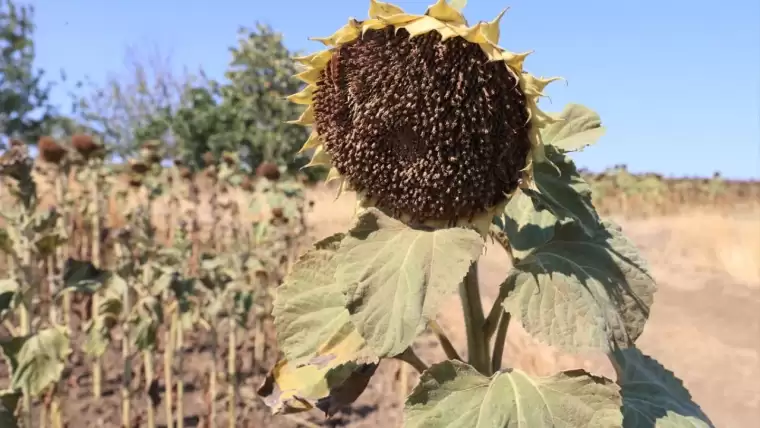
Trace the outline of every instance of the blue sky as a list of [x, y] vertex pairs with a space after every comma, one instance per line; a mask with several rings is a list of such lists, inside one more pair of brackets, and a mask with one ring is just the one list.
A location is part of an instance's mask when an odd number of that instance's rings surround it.
[[[624, 162], [635, 172], [651, 171], [671, 175], [710, 175], [717, 170], [727, 177], [760, 179], [760, 2], [753, 0], [692, 1], [678, 0], [605, 1], [601, 0], [470, 0], [464, 11], [470, 23], [494, 18], [504, 7], [511, 7], [502, 21], [501, 46], [514, 51], [535, 50], [525, 64], [530, 73], [546, 76], [559, 75], [568, 80], [551, 84], [546, 92], [552, 99], [541, 101], [544, 109], [558, 112], [568, 102], [582, 103], [599, 112], [608, 131], [599, 143], [574, 157], [580, 166], [596, 170]], [[369, 0], [34, 0], [36, 9], [38, 64], [56, 78], [61, 67], [73, 81], [88, 75], [98, 82], [123, 67], [125, 50], [128, 46], [149, 49], [154, 45], [171, 55], [174, 66], [195, 69], [201, 65], [211, 77], [221, 78], [230, 57], [227, 48], [235, 43], [239, 25], [253, 26], [258, 20], [285, 34], [285, 44], [292, 49], [310, 52], [322, 47], [308, 37], [330, 35], [351, 17], [366, 18]], [[412, 1], [394, 2], [409, 11], [420, 13], [433, 1]], [[56, 91], [54, 99], [62, 104], [69, 103], [63, 89]]]

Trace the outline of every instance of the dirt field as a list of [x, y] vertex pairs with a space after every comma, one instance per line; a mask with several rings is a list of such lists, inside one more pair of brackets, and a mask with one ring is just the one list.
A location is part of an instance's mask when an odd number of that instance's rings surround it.
[[[718, 427], [751, 427], [760, 419], [760, 260], [760, 212], [741, 212], [728, 216], [696, 211], [678, 216], [631, 220], [621, 216], [615, 219], [648, 258], [660, 287], [649, 323], [639, 343], [643, 351], [656, 358], [682, 378], [694, 397]], [[270, 417], [269, 411], [255, 394], [267, 369], [272, 366], [277, 356], [271, 348], [264, 362], [253, 361], [253, 340], [244, 336], [238, 349], [241, 384], [238, 393], [236, 426], [245, 428], [268, 427], [324, 426], [362, 428], [392, 428], [401, 426], [401, 392], [396, 378], [400, 365], [394, 361], [384, 361], [369, 387], [352, 408], [328, 421], [317, 411], [299, 416], [300, 422], [286, 416]], [[118, 426], [120, 408], [119, 393], [122, 369], [117, 331], [114, 344], [106, 354], [104, 396], [98, 400], [91, 399], [91, 369], [80, 352], [73, 356], [62, 396], [63, 410], [68, 428]], [[538, 374], [548, 374], [556, 370], [579, 367], [610, 376], [612, 372], [605, 360], [597, 357], [561, 355], [527, 337], [517, 324], [512, 323], [504, 363]], [[211, 360], [205, 332], [194, 332], [186, 340], [188, 349], [183, 358], [185, 427], [205, 427], [206, 401], [204, 387]], [[333, 201], [333, 190], [318, 188], [309, 194], [315, 205], [308, 218], [312, 238], [317, 239], [348, 228], [355, 201], [350, 194]], [[506, 257], [498, 246], [490, 246], [480, 265], [483, 296], [490, 301], [509, 268]], [[466, 355], [458, 300], [454, 297], [442, 308], [439, 322], [453, 340], [461, 355]], [[418, 352], [428, 363], [443, 359], [443, 354], [434, 341], [424, 338], [417, 343]], [[137, 395], [133, 400], [134, 427], [143, 427], [147, 398]], [[227, 427], [225, 395], [227, 386], [220, 386], [218, 427]], [[162, 402], [156, 409], [158, 427], [166, 427]], [[217, 369], [224, 371], [226, 353], [223, 349], [217, 360]], [[157, 378], [162, 381], [160, 349], [156, 353]], [[134, 390], [142, 390], [139, 377], [134, 380]], [[6, 377], [5, 368], [0, 365], [0, 380]], [[411, 375], [410, 388], [417, 382]]]

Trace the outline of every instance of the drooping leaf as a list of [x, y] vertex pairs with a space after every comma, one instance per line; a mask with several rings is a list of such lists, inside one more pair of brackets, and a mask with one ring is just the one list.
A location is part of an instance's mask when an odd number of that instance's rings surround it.
[[714, 426], [698, 404], [694, 403], [690, 394], [680, 379], [654, 359], [641, 353], [638, 348], [616, 349], [612, 357], [618, 372], [618, 383], [621, 387], [621, 394], [623, 398], [623, 428], [710, 428]]
[[0, 390], [0, 427], [7, 428], [18, 428], [17, 422], [14, 416], [15, 411], [18, 405], [18, 403], [22, 395], [19, 391], [9, 390]]
[[518, 319], [529, 333], [540, 340], [573, 353], [597, 350], [610, 352], [615, 344], [622, 349], [631, 346], [641, 333], [648, 317], [656, 286], [645, 261], [634, 246], [623, 234], [619, 226], [606, 222], [604, 231], [593, 238], [588, 237], [574, 224], [568, 224], [557, 228], [554, 239], [539, 247], [514, 267], [503, 286], [511, 290], [503, 304], [505, 309]]
[[27, 384], [31, 395], [36, 396], [51, 384], [59, 380], [67, 358], [70, 352], [68, 335], [63, 327], [50, 327], [28, 337], [17, 354], [18, 367], [13, 373], [11, 384], [14, 389], [23, 389]]
[[463, 362], [450, 360], [432, 366], [422, 374], [420, 381], [409, 396], [405, 404], [405, 428], [481, 428], [576, 427], [605, 428], [619, 427], [622, 421], [620, 410], [621, 401], [617, 386], [610, 380], [593, 376], [582, 370], [565, 371], [549, 377], [533, 377], [518, 369], [507, 369], [498, 372], [489, 378]]
[[87, 261], [77, 260], [69, 258], [66, 262], [64, 269], [64, 281], [65, 287], [57, 293], [57, 297], [66, 292], [76, 291], [91, 294], [98, 292], [102, 292], [107, 296], [120, 298], [129, 287], [125, 279], [116, 273], [100, 269], [94, 266], [91, 262]]
[[138, 301], [129, 317], [128, 321], [130, 325], [130, 341], [141, 351], [154, 349], [157, 343], [158, 330], [164, 319], [163, 310], [160, 300], [152, 296], [146, 296]]
[[341, 243], [337, 256], [339, 260], [335, 278], [343, 289], [351, 319], [359, 332], [379, 357], [398, 355], [404, 351], [425, 327], [429, 319], [435, 317], [440, 301], [451, 292], [456, 290], [469, 268], [482, 252], [484, 241], [476, 231], [463, 228], [453, 228], [433, 230], [411, 228], [373, 208], [360, 214], [357, 222]]
[[363, 392], [377, 367], [377, 363], [358, 364], [354, 363], [338, 363], [335, 359], [316, 357], [303, 363], [291, 363], [285, 359], [278, 362], [270, 372], [257, 393], [270, 408], [273, 414], [287, 414], [298, 413], [318, 408], [330, 416], [342, 407], [355, 401]]
[[601, 220], [593, 205], [591, 197], [591, 188], [579, 173], [573, 161], [566, 155], [559, 152], [551, 145], [546, 145], [545, 150], [546, 157], [554, 164], [544, 162], [534, 163], [535, 188], [523, 189], [523, 192], [547, 207], [561, 223], [573, 221], [583, 228], [586, 234], [591, 236], [599, 230]]
[[554, 227], [558, 220], [549, 210], [537, 208], [535, 200], [519, 190], [510, 198], [504, 213], [500, 218], [500, 226], [507, 235], [513, 257], [517, 260], [524, 258], [533, 249], [548, 242], [554, 234]]
[[550, 144], [564, 152], [568, 152], [579, 151], [590, 145], [595, 144], [600, 137], [605, 134], [605, 128], [601, 126], [601, 120], [598, 114], [592, 110], [582, 105], [570, 103], [566, 105], [563, 110], [559, 115], [562, 120], [548, 125], [542, 129], [541, 133], [544, 144]]
[[85, 339], [82, 345], [82, 350], [89, 356], [99, 357], [104, 354], [111, 340], [111, 329], [116, 325], [123, 310], [123, 304], [121, 296], [107, 295], [100, 300], [98, 307], [92, 315], [92, 319], [85, 325]]
[[329, 414], [354, 401], [363, 391], [377, 366], [378, 359], [366, 345], [365, 341], [352, 324], [340, 286], [336, 283], [334, 276], [337, 265], [336, 252], [344, 235], [336, 234], [318, 242], [295, 263], [291, 272], [277, 290], [273, 311], [279, 344], [286, 357], [273, 368], [259, 393], [275, 414], [305, 411], [317, 407]]
[[272, 312], [274, 317], [279, 345], [289, 360], [294, 361], [324, 353], [325, 349], [339, 347], [347, 356], [374, 357], [365, 345], [365, 341], [352, 324], [341, 288], [334, 279], [337, 264], [335, 255], [344, 234], [336, 234], [318, 242], [295, 263], [291, 272], [277, 289]]

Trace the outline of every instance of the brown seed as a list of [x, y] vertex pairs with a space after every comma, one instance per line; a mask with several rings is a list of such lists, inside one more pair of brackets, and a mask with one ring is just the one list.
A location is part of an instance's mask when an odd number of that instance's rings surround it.
[[65, 148], [58, 144], [54, 138], [50, 136], [44, 136], [38, 141], [38, 146], [42, 159], [46, 162], [53, 164], [59, 164], [65, 156], [66, 152]]
[[257, 167], [256, 171], [256, 175], [260, 177], [264, 177], [272, 181], [277, 181], [281, 176], [279, 168], [276, 163], [268, 162], [263, 162]]
[[276, 208], [272, 208], [271, 212], [274, 218], [281, 218], [284, 216], [284, 212], [282, 208], [280, 207], [274, 207]]
[[333, 164], [355, 189], [380, 200], [377, 205], [396, 214], [409, 214], [416, 220], [452, 220], [475, 215], [505, 200], [505, 194], [516, 188], [530, 148], [528, 110], [516, 77], [502, 62], [490, 62], [480, 47], [459, 37], [442, 40], [441, 35], [434, 31], [410, 39], [407, 30], [386, 29], [367, 31], [364, 36], [340, 47], [339, 66], [328, 64], [322, 72], [314, 98], [315, 129], [321, 138]]

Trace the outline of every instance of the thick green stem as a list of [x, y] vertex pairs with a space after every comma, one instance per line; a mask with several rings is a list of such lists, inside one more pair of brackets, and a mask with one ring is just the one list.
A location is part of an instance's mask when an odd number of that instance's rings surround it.
[[467, 336], [468, 352], [468, 362], [476, 369], [485, 375], [491, 375], [491, 367], [489, 345], [483, 327], [485, 322], [485, 318], [479, 291], [479, 283], [477, 271], [477, 261], [471, 266], [460, 287], [460, 293]]
[[[27, 381], [22, 391], [23, 395], [22, 408], [24, 424], [24, 427], [29, 428], [33, 427], [32, 422], [32, 402], [29, 383]], [[28, 300], [26, 296], [24, 296], [19, 315], [20, 316], [21, 334], [22, 337], [30, 335], [32, 332], [31, 316], [30, 315]]]
[[[32, 276], [32, 252], [29, 242], [24, 240], [20, 265], [23, 274], [22, 287], [22, 294], [20, 312], [20, 317], [21, 337], [32, 335], [32, 316], [31, 309], [32, 305], [31, 298], [28, 288], [35, 285], [36, 281]], [[32, 428], [32, 400], [29, 381], [23, 387], [23, 395], [22, 402], [24, 427]]]
[[230, 319], [230, 327], [228, 347], [228, 406], [229, 428], [234, 428], [237, 426], [236, 413], [236, 406], [237, 402], [236, 391], [237, 386], [236, 359], [236, 328], [237, 326], [234, 319]]
[[[90, 236], [91, 254], [91, 262], [96, 268], [103, 269], [101, 261], [100, 234], [101, 229], [100, 208], [100, 176], [99, 169], [100, 165], [96, 164], [89, 170], [91, 175], [90, 180], [90, 193], [92, 198], [91, 213], [91, 232]], [[102, 397], [102, 360], [100, 356], [96, 356], [93, 365], [93, 394], [96, 399]], [[92, 307], [92, 314], [98, 314], [100, 303], [100, 294], [96, 292], [92, 297], [91, 303]]]
[[[143, 352], [144, 367], [145, 383], [148, 388], [151, 385], [155, 377], [154, 371], [153, 350]], [[147, 414], [147, 428], [156, 428], [155, 417], [155, 410], [154, 405], [150, 396], [146, 393]]]
[[130, 386], [132, 375], [132, 368], [130, 356], [130, 326], [127, 318], [132, 310], [130, 298], [130, 291], [132, 284], [124, 290], [122, 298], [125, 317], [122, 324], [123, 328], [122, 341], [123, 377], [121, 388], [122, 412], [122, 426], [127, 427], [131, 426], [130, 419], [130, 415], [131, 411], [130, 406]]
[[509, 323], [511, 319], [511, 314], [507, 312], [502, 312], [498, 325], [492, 358], [491, 366], [494, 373], [501, 369], [501, 364], [503, 357], [503, 355]]
[[431, 329], [437, 337], [447, 357], [451, 360], [456, 360], [463, 361], [442, 328], [438, 325], [436, 321], [432, 320], [427, 323]]
[[174, 340], [173, 340], [175, 325], [172, 318], [172, 320], [169, 327], [165, 333], [164, 358], [164, 372], [165, 394], [165, 411], [166, 425], [169, 427], [174, 427], [172, 406], [173, 402], [172, 397], [172, 383], [172, 364], [174, 356]]
[[184, 428], [184, 408], [183, 404], [184, 394], [184, 383], [182, 378], [183, 368], [183, 331], [181, 322], [179, 320], [179, 306], [178, 306], [173, 316], [173, 323], [177, 326], [175, 331], [176, 343], [176, 353], [177, 371], [178, 375], [177, 382], [177, 387], [176, 426], [179, 428]]
[[218, 372], [217, 370], [218, 340], [215, 322], [212, 321], [211, 331], [212, 339], [212, 358], [210, 371], [209, 390], [209, 402], [210, 410], [209, 408], [210, 428], [216, 428], [217, 418], [217, 414], [216, 405]]

